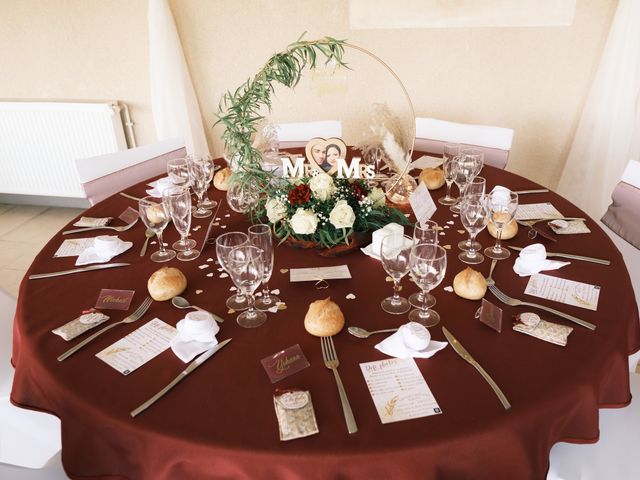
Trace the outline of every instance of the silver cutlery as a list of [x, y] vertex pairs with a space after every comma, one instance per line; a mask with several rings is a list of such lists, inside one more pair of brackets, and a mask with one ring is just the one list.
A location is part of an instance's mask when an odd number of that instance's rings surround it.
[[77, 268], [68, 270], [53, 272], [37, 274], [33, 274], [28, 277], [30, 280], [34, 279], [38, 279], [47, 278], [66, 275], [89, 271], [121, 267], [130, 265], [130, 263], [110, 263], [106, 264], [92, 265], [90, 266]]
[[179, 296], [172, 297], [172, 305], [177, 308], [182, 309], [193, 309], [204, 312], [208, 313], [219, 323], [223, 323], [224, 319], [215, 314], [200, 307], [190, 304], [188, 300], [183, 297]]
[[519, 195], [526, 194], [545, 193], [549, 192], [549, 189], [543, 188], [541, 189], [533, 189], [525, 190], [515, 191], [513, 192]]
[[122, 226], [109, 226], [87, 227], [81, 228], [64, 231], [61, 233], [64, 235], [77, 233], [81, 233], [96, 230], [105, 229], [120, 232], [126, 231], [133, 227], [137, 223], [138, 219], [137, 217], [134, 221], [129, 224]]
[[[555, 257], [586, 261], [589, 262], [605, 265], [609, 265], [612, 263], [608, 260], [591, 257], [571, 254], [555, 252], [551, 252], [547, 251], [546, 253], [547, 257]], [[521, 247], [509, 246], [509, 248], [516, 251], [521, 251], [524, 249]]]
[[398, 328], [384, 329], [380, 330], [370, 331], [364, 329], [360, 327], [350, 326], [347, 331], [352, 335], [358, 338], [365, 339], [374, 334], [397, 332]]
[[57, 359], [60, 362], [71, 356], [103, 333], [120, 324], [132, 323], [138, 320], [146, 313], [152, 302], [152, 298], [147, 297], [137, 309], [130, 315], [118, 322], [109, 325], [103, 328], [81, 342], [59, 356]]
[[343, 410], [345, 420], [349, 434], [357, 433], [358, 428], [342, 382], [337, 370], [339, 362], [332, 337], [328, 336], [329, 337], [321, 337], [321, 344], [323, 360], [326, 367], [333, 371], [338, 389]]
[[130, 417], [135, 417], [151, 406], [193, 371], [217, 352], [229, 343], [232, 339], [230, 338], [219, 343], [199, 356], [194, 360], [173, 380], [157, 393], [130, 413]]
[[488, 277], [486, 277], [486, 281], [488, 286], [493, 285], [495, 285], [495, 282], [492, 276], [494, 270], [498, 260], [497, 259], [493, 259], [491, 265]]
[[142, 247], [140, 252], [140, 256], [145, 256], [146, 252], [150, 238], [152, 238], [155, 234], [151, 229], [147, 228], [145, 231], [145, 240]]
[[120, 192], [119, 194], [124, 197], [135, 201], [140, 201], [141, 199], [141, 198], [133, 196], [123, 192]]
[[478, 372], [482, 375], [485, 380], [491, 387], [495, 393], [497, 395], [505, 410], [509, 410], [511, 406], [505, 395], [492, 378], [468, 352], [452, 334], [447, 328], [443, 326], [442, 331], [456, 353], [462, 358], [470, 364], [475, 367]]
[[546, 306], [528, 302], [522, 301], [518, 299], [511, 298], [501, 291], [494, 285], [489, 285], [488, 287], [495, 297], [503, 303], [512, 306], [527, 306], [540, 309], [554, 314], [591, 330], [596, 330], [596, 325]]

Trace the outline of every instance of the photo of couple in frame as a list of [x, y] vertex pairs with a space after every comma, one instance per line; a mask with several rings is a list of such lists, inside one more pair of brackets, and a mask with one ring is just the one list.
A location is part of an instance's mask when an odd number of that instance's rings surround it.
[[307, 159], [312, 167], [319, 169], [331, 175], [337, 171], [337, 163], [338, 159], [345, 159], [347, 151], [346, 144], [339, 138], [332, 138], [326, 139], [317, 137], [310, 140], [307, 144], [305, 150]]

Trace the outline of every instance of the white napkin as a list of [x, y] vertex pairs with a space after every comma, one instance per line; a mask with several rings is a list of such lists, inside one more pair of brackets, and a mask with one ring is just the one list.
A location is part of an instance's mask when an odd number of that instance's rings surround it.
[[116, 256], [124, 252], [133, 246], [133, 242], [126, 242], [121, 240], [116, 236], [108, 236], [99, 236], [94, 238], [93, 246], [86, 248], [77, 258], [75, 265], [78, 266], [94, 263], [103, 263], [107, 262]]
[[500, 185], [496, 185], [490, 193], [491, 198], [494, 203], [498, 204], [505, 205], [509, 204], [510, 200], [510, 195], [511, 191], [505, 187]]
[[146, 190], [146, 193], [151, 196], [158, 198], [162, 198], [165, 191], [171, 188], [177, 186], [170, 179], [169, 177], [163, 177], [149, 184], [148, 185], [154, 188]]
[[431, 340], [430, 334], [426, 327], [416, 322], [410, 322], [399, 327], [399, 330], [375, 346], [375, 348], [387, 355], [398, 358], [428, 358], [434, 355], [438, 351], [446, 347], [448, 342], [439, 342]]
[[544, 270], [554, 270], [570, 264], [570, 262], [565, 262], [549, 260], [546, 259], [546, 250], [543, 244], [538, 243], [527, 246], [523, 249], [514, 263], [513, 270], [520, 276], [528, 276], [536, 274]]
[[170, 344], [172, 350], [184, 363], [188, 362], [201, 353], [215, 346], [218, 342], [215, 336], [220, 330], [212, 315], [207, 312], [198, 311], [188, 313], [184, 319], [179, 321], [176, 326], [177, 334], [171, 339]]

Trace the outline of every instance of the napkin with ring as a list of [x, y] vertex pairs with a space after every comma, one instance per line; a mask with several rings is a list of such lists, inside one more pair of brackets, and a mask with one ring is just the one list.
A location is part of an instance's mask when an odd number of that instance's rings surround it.
[[523, 333], [560, 346], [566, 346], [570, 334], [574, 328], [557, 324], [543, 320], [536, 314], [531, 312], [525, 312], [515, 317], [513, 330]]
[[513, 270], [520, 276], [528, 276], [536, 274], [544, 270], [555, 270], [571, 263], [569, 262], [565, 262], [549, 260], [546, 257], [546, 250], [543, 244], [537, 243], [528, 246], [521, 250], [518, 257], [514, 263]]
[[375, 346], [376, 349], [389, 356], [402, 359], [411, 358], [429, 358], [439, 351], [447, 346], [447, 342], [440, 342], [431, 340], [430, 333], [426, 327], [416, 322], [410, 322], [403, 325], [393, 334]]
[[158, 198], [162, 198], [165, 192], [166, 191], [171, 188], [176, 187], [176, 184], [172, 182], [169, 177], [163, 177], [149, 184], [153, 188], [146, 190], [146, 193], [151, 196]]
[[120, 240], [117, 236], [102, 235], [94, 238], [93, 246], [86, 248], [77, 258], [75, 265], [78, 266], [94, 263], [104, 263], [109, 261], [116, 256], [126, 251], [132, 247], [133, 243]]
[[170, 345], [173, 352], [184, 362], [188, 362], [194, 358], [199, 354], [215, 346], [218, 342], [215, 336], [220, 330], [218, 325], [210, 313], [202, 311], [190, 312], [181, 320], [176, 324], [177, 334], [170, 340]]

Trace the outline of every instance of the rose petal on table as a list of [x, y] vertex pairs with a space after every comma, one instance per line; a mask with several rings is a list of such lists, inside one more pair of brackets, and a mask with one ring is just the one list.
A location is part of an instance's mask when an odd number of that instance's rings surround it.
[[452, 220], [445, 222], [449, 225], [453, 225], [454, 223], [454, 221], [450, 221]]
[[258, 292], [254, 294], [254, 296], [259, 297], [263, 296], [262, 295], [262, 292]]
[[230, 276], [225, 272], [226, 273], [221, 273], [219, 276], [219, 278], [226, 278]]
[[457, 230], [458, 233], [463, 234], [465, 233], [465, 230]]
[[229, 218], [231, 215], [227, 213], [227, 214], [224, 215], [224, 217]]
[[228, 314], [232, 314], [236, 312], [235, 310], [230, 308], [229, 310], [228, 308]]
[[272, 313], [277, 313], [278, 311], [278, 307], [277, 305], [269, 308], [268, 307], [268, 311]]
[[158, 243], [155, 241], [151, 241], [150, 243], [151, 245], [155, 245]]
[[455, 214], [451, 215], [455, 218], [458, 218], [459, 215]]
[[391, 276], [387, 276], [385, 279], [386, 282], [393, 282], [393, 278]]
[[199, 265], [198, 268], [200, 269], [204, 269], [209, 268], [209, 265], [207, 264], [201, 264], [203, 265]]
[[208, 262], [212, 262], [215, 260], [212, 258], [207, 258], [206, 262], [207, 261]]
[[204, 293], [202, 292], [204, 291], [199, 289], [195, 291], [196, 295], [198, 295], [202, 293]]
[[221, 268], [217, 268], [218, 273], [219, 272], [223, 272], [224, 270], [224, 268], [220, 267]]
[[271, 294], [278, 295], [280, 294], [280, 290], [278, 289], [273, 289], [275, 290], [271, 290]]
[[287, 305], [283, 302], [278, 302], [277, 305], [278, 310], [285, 310], [287, 309]]
[[201, 225], [198, 225], [192, 228], [193, 231], [198, 231], [201, 227]]
[[213, 226], [218, 226], [221, 224], [219, 222], [215, 222], [214, 224], [213, 222]]
[[213, 275], [213, 272], [206, 274], [207, 277], [213, 277], [214, 273]]
[[452, 286], [446, 286], [445, 288], [444, 286], [444, 290], [448, 292], [452, 292], [454, 291]]
[[282, 268], [284, 269], [280, 269], [280, 273], [285, 274], [290, 270], [286, 268]]
[[402, 291], [403, 290], [403, 286], [401, 285], [398, 286], [398, 291]]
[[238, 289], [234, 286], [232, 286], [228, 289], [231, 291], [235, 291]]
[[443, 227], [439, 225], [434, 228], [438, 231], [442, 231], [443, 229]]
[[222, 229], [226, 229], [228, 227], [226, 225], [222, 225], [221, 227]]
[[440, 232], [439, 235], [445, 235], [445, 232]]
[[445, 225], [444, 228], [444, 229], [448, 229], [451, 227], [449, 225]]
[[444, 245], [443, 248], [449, 250], [451, 250], [452, 246], [451, 248], [451, 245], [447, 244], [448, 245]]
[[354, 299], [357, 297], [352, 293], [348, 293], [350, 294], [347, 294], [345, 298], [348, 299]]
[[220, 221], [221, 219], [221, 217], [216, 217], [215, 219], [216, 221]]

